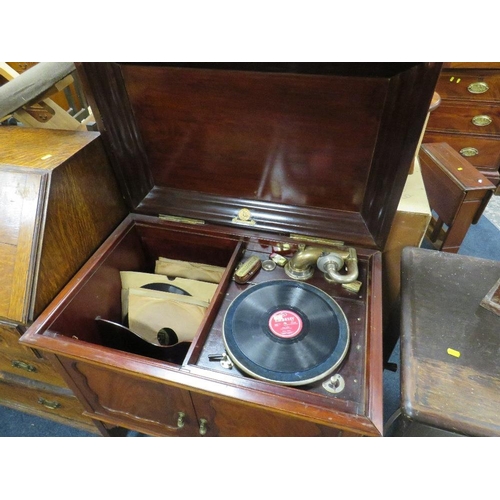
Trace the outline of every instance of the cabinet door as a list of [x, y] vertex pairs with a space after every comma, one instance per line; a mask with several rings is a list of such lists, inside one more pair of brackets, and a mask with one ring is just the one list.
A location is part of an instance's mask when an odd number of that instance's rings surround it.
[[239, 403], [235, 401], [230, 401], [199, 394], [193, 393], [191, 395], [198, 419], [198, 434], [209, 436], [234, 437], [297, 437], [302, 436], [306, 437], [323, 436], [337, 437], [342, 436], [352, 436], [356, 435], [336, 428], [324, 426], [308, 421]]
[[112, 370], [108, 366], [102, 367], [71, 359], [58, 358], [76, 386], [74, 388], [91, 418], [151, 435], [162, 436], [189, 436], [195, 434], [197, 429], [197, 423], [189, 392], [179, 388], [170, 386], [163, 382], [148, 379]]

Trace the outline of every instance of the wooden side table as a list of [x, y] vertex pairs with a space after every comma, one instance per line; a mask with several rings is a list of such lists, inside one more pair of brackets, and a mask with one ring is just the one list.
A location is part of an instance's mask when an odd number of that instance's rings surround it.
[[419, 156], [423, 178], [431, 210], [436, 214], [431, 221], [426, 235], [436, 249], [448, 252], [457, 253], [464, 238], [471, 224], [477, 223], [496, 187], [470, 163], [446, 143], [422, 144]]
[[500, 436], [500, 366], [498, 362], [498, 353], [500, 349], [500, 316], [482, 307], [481, 302], [500, 277], [500, 262], [425, 249], [407, 247], [402, 253], [401, 315], [401, 408], [396, 418], [391, 418], [384, 434], [391, 436], [452, 435], [479, 436]]

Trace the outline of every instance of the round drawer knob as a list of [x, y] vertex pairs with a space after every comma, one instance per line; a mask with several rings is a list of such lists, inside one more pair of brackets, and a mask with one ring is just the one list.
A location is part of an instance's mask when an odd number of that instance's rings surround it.
[[468, 87], [468, 91], [473, 94], [481, 94], [486, 92], [490, 89], [486, 82], [480, 81], [479, 82], [475, 82], [470, 84]]
[[477, 126], [479, 127], [483, 127], [491, 124], [492, 123], [492, 119], [490, 116], [486, 115], [477, 115], [472, 118], [472, 123]]
[[462, 156], [466, 157], [470, 157], [475, 156], [479, 154], [479, 151], [475, 148], [471, 147], [467, 147], [465, 148], [464, 148], [459, 151]]

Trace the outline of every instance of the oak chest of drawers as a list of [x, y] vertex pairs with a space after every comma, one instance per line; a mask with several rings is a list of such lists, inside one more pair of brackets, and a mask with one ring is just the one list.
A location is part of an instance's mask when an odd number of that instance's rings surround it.
[[20, 336], [111, 232], [125, 213], [115, 178], [102, 145], [100, 135], [95, 132], [50, 131], [13, 126], [2, 126], [0, 132], [0, 404], [96, 432], [96, 428], [88, 417], [84, 417], [82, 406], [57, 371], [42, 353], [19, 343]]
[[430, 116], [423, 142], [446, 142], [463, 156], [495, 185], [499, 193], [500, 174], [500, 63], [454, 63], [444, 63], [436, 89], [441, 98], [441, 104]]
[[[124, 428], [159, 436], [381, 436], [382, 432], [382, 299], [381, 256], [425, 120], [441, 65], [432, 63], [374, 64], [301, 63], [151, 64], [86, 63], [78, 66], [130, 213], [22, 337], [22, 343], [52, 355], [91, 419], [102, 424], [103, 435]], [[123, 322], [121, 271], [152, 273], [160, 257], [224, 269], [202, 322], [190, 342], [146, 349], [120, 327], [120, 335], [101, 328], [103, 319], [116, 324]], [[320, 325], [302, 291], [306, 289], [340, 306], [335, 317], [348, 326], [342, 333]], [[349, 263], [338, 267], [340, 273], [358, 277], [359, 285], [347, 288], [337, 281], [329, 281], [316, 266], [317, 257], [342, 251]], [[266, 262], [279, 256], [288, 264], [260, 270], [250, 281], [242, 283], [232, 278], [248, 258]], [[349, 341], [339, 362], [323, 367], [324, 341], [348, 332]], [[259, 306], [242, 327], [229, 316], [240, 303]], [[227, 338], [232, 326], [251, 352], [242, 356]], [[290, 338], [274, 323], [287, 321], [291, 316], [297, 326]], [[311, 378], [299, 379], [308, 369], [294, 370], [286, 364], [291, 358], [291, 366], [304, 364], [320, 371]], [[248, 295], [269, 286], [277, 292], [264, 299], [247, 300]], [[302, 347], [314, 334], [322, 347]], [[333, 315], [321, 307], [316, 315], [329, 322]], [[299, 257], [315, 265], [301, 267]], [[284, 361], [275, 354], [287, 351]]]

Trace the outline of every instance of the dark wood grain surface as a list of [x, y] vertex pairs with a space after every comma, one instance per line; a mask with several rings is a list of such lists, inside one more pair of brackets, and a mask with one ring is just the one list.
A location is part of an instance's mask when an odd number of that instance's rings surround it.
[[500, 435], [500, 374], [498, 360], [500, 317], [480, 307], [480, 302], [496, 281], [500, 273], [500, 262], [415, 248], [403, 250], [402, 271], [402, 332], [401, 336], [403, 412], [412, 419], [440, 428], [465, 434], [485, 436]]
[[[355, 65], [323, 65], [323, 75], [319, 69], [279, 64], [271, 70], [255, 65], [255, 71], [200, 67], [173, 67], [169, 65], [114, 64], [82, 64], [81, 70], [93, 96], [104, 139], [122, 183], [122, 188], [131, 206], [137, 207], [141, 199], [140, 212], [155, 215], [173, 210], [177, 216], [187, 209], [198, 218], [229, 224], [239, 209], [249, 204], [258, 210], [257, 229], [287, 231], [279, 225], [286, 221], [297, 228], [304, 227], [304, 217], [295, 216], [296, 208], [306, 212], [316, 234], [329, 238], [337, 231], [336, 223], [350, 215], [359, 214], [350, 232], [352, 242], [381, 247], [386, 239], [400, 196], [431, 100], [440, 64], [368, 65], [355, 71]], [[231, 211], [231, 218], [220, 212], [220, 208]], [[331, 218], [331, 224], [324, 224], [324, 217]]]
[[[473, 134], [487, 136], [492, 135], [497, 137], [500, 133], [500, 106], [491, 106], [486, 109], [480, 105], [472, 105], [464, 103], [456, 103], [443, 102], [439, 108], [439, 113], [431, 113], [426, 130], [432, 131], [433, 130], [449, 132]], [[479, 116], [486, 116], [491, 119], [491, 123], [483, 126], [474, 125], [473, 119]]]

